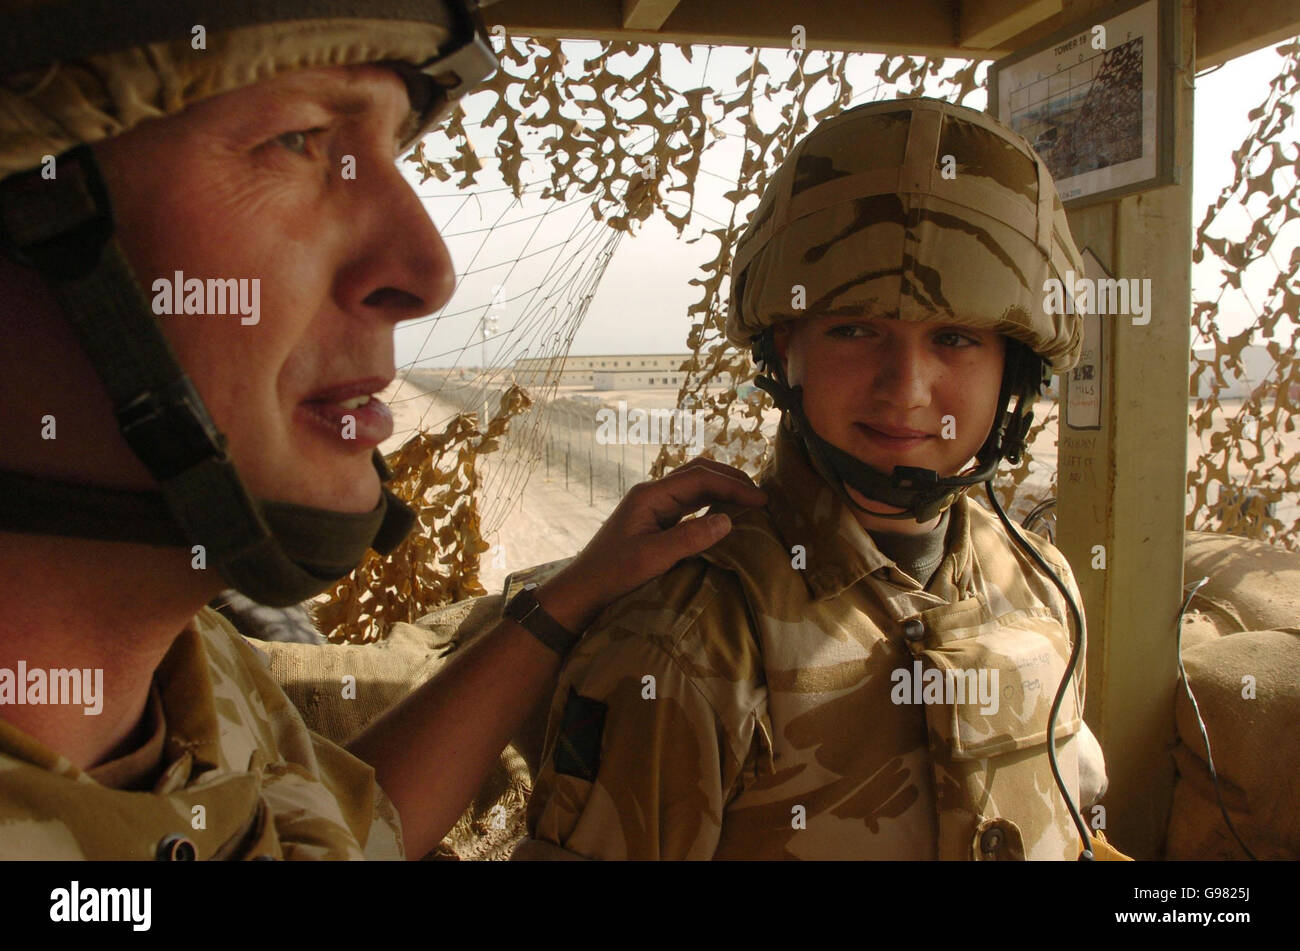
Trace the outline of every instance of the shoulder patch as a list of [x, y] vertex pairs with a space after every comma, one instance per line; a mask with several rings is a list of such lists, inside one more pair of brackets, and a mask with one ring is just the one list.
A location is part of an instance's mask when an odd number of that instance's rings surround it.
[[553, 764], [557, 774], [569, 775], [589, 781], [594, 781], [600, 765], [600, 753], [604, 722], [608, 708], [607, 704], [578, 694], [575, 688], [570, 686], [555, 747]]

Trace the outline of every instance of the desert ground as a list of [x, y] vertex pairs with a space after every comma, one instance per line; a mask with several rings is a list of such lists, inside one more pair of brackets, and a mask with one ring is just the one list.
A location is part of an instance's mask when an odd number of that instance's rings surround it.
[[[616, 467], [623, 464], [622, 486], [626, 488], [640, 480], [657, 453], [657, 446], [599, 445], [593, 438], [597, 411], [604, 406], [616, 411], [621, 400], [631, 409], [673, 409], [677, 398], [676, 388], [600, 392], [589, 387], [557, 388], [550, 415], [535, 424], [525, 447], [506, 441], [502, 451], [482, 457], [485, 492], [481, 510], [485, 539], [494, 546], [481, 563], [481, 581], [489, 592], [500, 591], [509, 572], [575, 555], [590, 538], [622, 497]], [[416, 385], [412, 378], [394, 385], [383, 396], [394, 412], [395, 433], [380, 449], [389, 453], [421, 428], [439, 431], [463, 403], [469, 411], [477, 410], [482, 400], [461, 388], [457, 396], [435, 395], [429, 384], [437, 378], [427, 372]], [[1056, 432], [1047, 430], [1030, 446], [1035, 462], [1021, 495], [1043, 496], [1048, 472], [1057, 464]], [[1289, 526], [1300, 513], [1300, 499], [1292, 497], [1278, 505], [1276, 516]], [[1202, 438], [1189, 437], [1189, 467], [1212, 436], [1207, 432]], [[1300, 452], [1300, 433], [1284, 434], [1290, 454]], [[779, 416], [774, 410], [765, 417], [764, 432], [774, 432]], [[587, 479], [588, 452], [599, 470], [590, 486]], [[566, 490], [563, 463], [566, 448], [570, 456], [570, 476]], [[1040, 400], [1035, 416], [1040, 420], [1051, 404]], [[1229, 413], [1235, 413], [1241, 401], [1224, 401]], [[1245, 476], [1244, 466], [1234, 466], [1233, 476]]]

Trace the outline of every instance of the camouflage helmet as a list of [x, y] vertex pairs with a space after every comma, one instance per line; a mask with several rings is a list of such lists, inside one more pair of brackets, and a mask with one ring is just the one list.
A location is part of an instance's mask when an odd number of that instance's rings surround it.
[[1058, 372], [1075, 365], [1082, 346], [1082, 320], [1078, 314], [1049, 314], [1043, 307], [1045, 280], [1084, 270], [1048, 167], [1025, 140], [985, 113], [935, 99], [915, 98], [868, 103], [826, 120], [796, 145], [768, 184], [735, 253], [726, 331], [731, 342], [745, 348], [766, 328], [785, 321], [839, 314], [951, 323], [1000, 332], [1028, 346]]
[[463, 95], [497, 68], [472, 0], [432, 0], [418, 4], [403, 0], [264, 0], [254, 4], [188, 0], [153, 3], [37, 0], [0, 0], [0, 179], [42, 163], [43, 157], [122, 134], [144, 120], [171, 115], [202, 99], [296, 70], [375, 63], [390, 65], [402, 74], [412, 95], [413, 114], [402, 134], [402, 147], [408, 147]]

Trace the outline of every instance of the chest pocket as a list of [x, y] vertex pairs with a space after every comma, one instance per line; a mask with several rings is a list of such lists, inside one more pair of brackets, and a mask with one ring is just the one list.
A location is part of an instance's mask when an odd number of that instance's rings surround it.
[[[973, 598], [925, 611], [905, 624], [906, 644], [921, 663], [922, 688], [928, 726], [946, 746], [953, 761], [976, 760], [1046, 744], [1050, 709], [1069, 662], [1071, 644], [1066, 629], [1047, 607], [1028, 608], [993, 618], [984, 601]], [[1077, 681], [1065, 690], [1055, 728], [1058, 741], [1079, 732], [1082, 723]]]

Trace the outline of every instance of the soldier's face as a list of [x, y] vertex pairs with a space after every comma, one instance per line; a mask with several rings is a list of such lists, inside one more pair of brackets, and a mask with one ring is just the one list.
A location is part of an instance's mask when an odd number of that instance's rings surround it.
[[[406, 88], [391, 70], [366, 66], [304, 71], [203, 101], [176, 116], [148, 123], [98, 146], [125, 250], [167, 337], [230, 444], [232, 456], [254, 495], [343, 511], [366, 512], [378, 502], [379, 483], [369, 460], [372, 448], [392, 432], [391, 414], [378, 400], [354, 406], [358, 398], [381, 390], [395, 375], [393, 335], [396, 322], [433, 312], [449, 298], [455, 280], [447, 250], [419, 200], [395, 166], [397, 139], [410, 111]], [[165, 313], [193, 289], [201, 281], [194, 303], [203, 313]], [[208, 288], [211, 278], [223, 282], [224, 301]]]
[[[803, 410], [819, 436], [888, 475], [898, 464], [925, 468], [952, 476], [966, 467], [985, 440], [995, 418], [1005, 356], [1005, 340], [1000, 334], [963, 327], [892, 320], [835, 317], [819, 318], [777, 325], [775, 343], [791, 384], [803, 386]], [[851, 490], [855, 500], [872, 512], [895, 512], [900, 510], [864, 498]], [[887, 530], [902, 531], [911, 523], [891, 522]]]

